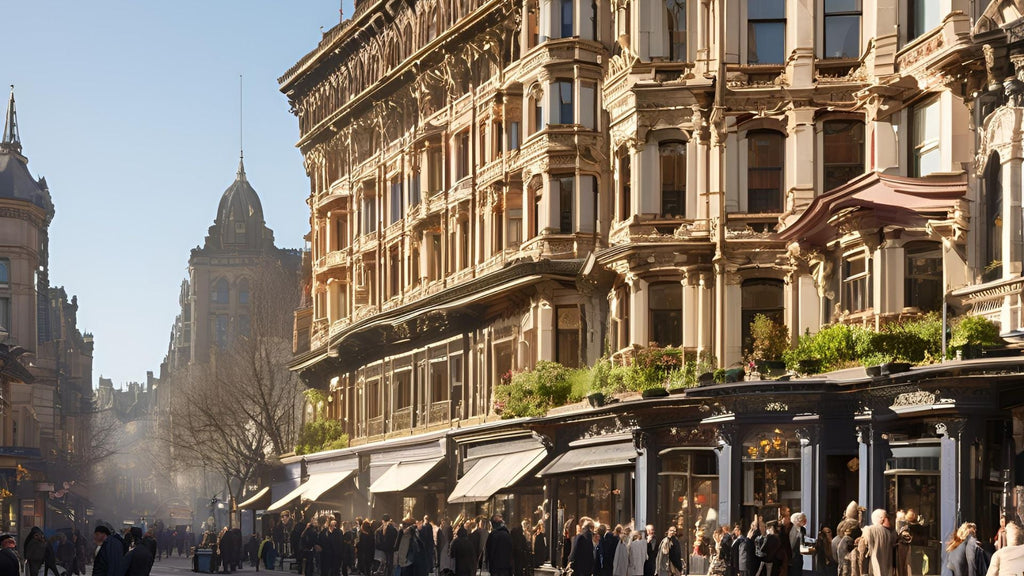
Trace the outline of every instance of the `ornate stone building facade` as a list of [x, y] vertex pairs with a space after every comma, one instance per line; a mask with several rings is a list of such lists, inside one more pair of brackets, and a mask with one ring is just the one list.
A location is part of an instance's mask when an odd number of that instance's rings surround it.
[[[510, 506], [521, 519], [545, 501], [552, 519], [596, 512], [612, 523], [649, 519], [689, 527], [713, 508], [725, 523], [786, 506], [808, 512], [811, 525], [833, 521], [851, 498], [871, 507], [928, 507], [930, 570], [940, 567], [941, 542], [962, 519], [992, 524], [1001, 478], [1024, 482], [1012, 462], [1021, 442], [1020, 404], [1005, 393], [1020, 387], [1020, 359], [967, 366], [947, 364], [877, 380], [847, 373], [791, 383], [742, 383], [697, 388], [675, 398], [565, 411], [525, 422], [494, 423], [493, 391], [504, 375], [550, 360], [579, 367], [606, 355], [624, 363], [646, 346], [680, 346], [728, 368], [743, 362], [750, 321], [758, 313], [783, 321], [793, 338], [837, 321], [872, 326], [943, 309], [993, 318], [1009, 341], [1021, 334], [1020, 113], [1021, 7], [1009, 0], [878, 0], [819, 2], [774, 0], [616, 1], [548, 0], [385, 3], [366, 0], [279, 80], [300, 123], [300, 147], [311, 182], [309, 306], [296, 312], [296, 369], [309, 385], [329, 392], [329, 410], [354, 440], [350, 451], [297, 457], [271, 508], [321, 499], [326, 474], [359, 480], [326, 500], [356, 511], [475, 512]], [[482, 490], [483, 461], [511, 481]], [[517, 462], [499, 460], [501, 452], [523, 455]]]
[[92, 335], [79, 330], [77, 322], [78, 301], [63, 288], [49, 286], [49, 228], [55, 213], [46, 179], [34, 177], [28, 169], [19, 133], [14, 95], [12, 88], [0, 143], [0, 345], [8, 352], [0, 378], [3, 408], [0, 412], [0, 489], [4, 531], [27, 533], [32, 526], [51, 528], [83, 525], [86, 506], [82, 486], [87, 480], [90, 452], [90, 419], [92, 412]]

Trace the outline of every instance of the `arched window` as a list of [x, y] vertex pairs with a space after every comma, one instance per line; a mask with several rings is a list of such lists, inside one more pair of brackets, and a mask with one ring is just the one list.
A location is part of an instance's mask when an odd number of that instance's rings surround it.
[[823, 191], [828, 191], [840, 186], [863, 174], [865, 167], [865, 158], [864, 123], [857, 120], [831, 120], [823, 123], [823, 147], [822, 152], [824, 169]]
[[983, 281], [994, 281], [1002, 276], [1002, 204], [1003, 194], [1001, 178], [1001, 160], [998, 153], [992, 152], [987, 163], [984, 182], [984, 190], [985, 196], [984, 203], [985, 213], [984, 218], [985, 226], [983, 260], [980, 264], [983, 268]]
[[239, 281], [238, 288], [238, 300], [239, 304], [249, 304], [250, 300], [250, 284], [248, 279], [244, 278]]
[[942, 260], [941, 245], [937, 242], [913, 242], [905, 246], [905, 281], [904, 306], [916, 308], [922, 311], [936, 311], [941, 309], [942, 303]]
[[661, 201], [661, 217], [666, 218], [684, 218], [686, 214], [686, 180], [687, 176], [686, 153], [686, 143], [678, 141], [668, 141], [660, 143]]
[[650, 341], [658, 346], [680, 346], [682, 342], [682, 286], [677, 282], [662, 282], [651, 284], [648, 289], [649, 324], [650, 328]]
[[667, 13], [666, 18], [668, 31], [670, 60], [675, 61], [688, 61], [687, 44], [687, 30], [686, 7], [686, 0], [665, 0]]
[[211, 291], [211, 301], [215, 304], [228, 304], [229, 300], [229, 286], [227, 280], [222, 277], [214, 282]]
[[783, 284], [782, 280], [766, 278], [745, 280], [741, 287], [741, 326], [742, 344], [745, 350], [749, 350], [752, 344], [751, 340], [750, 325], [756, 315], [764, 315], [778, 323], [783, 323], [784, 317], [784, 307]]
[[779, 213], [783, 211], [784, 166], [785, 138], [781, 133], [769, 130], [748, 131], [747, 138], [748, 145], [747, 172], [747, 213]]

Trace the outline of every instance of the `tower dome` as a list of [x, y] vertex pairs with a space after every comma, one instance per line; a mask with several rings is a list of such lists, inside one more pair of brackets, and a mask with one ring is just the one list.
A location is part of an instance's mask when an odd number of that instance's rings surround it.
[[257, 193], [247, 179], [243, 162], [240, 158], [236, 179], [224, 192], [219, 203], [217, 214], [211, 234], [216, 230], [222, 247], [243, 247], [258, 248], [263, 244], [265, 227], [264, 215], [261, 202]]

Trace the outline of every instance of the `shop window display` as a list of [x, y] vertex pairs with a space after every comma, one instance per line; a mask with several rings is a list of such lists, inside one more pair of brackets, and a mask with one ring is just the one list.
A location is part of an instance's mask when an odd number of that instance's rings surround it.
[[660, 519], [660, 525], [676, 527], [681, 547], [685, 550], [690, 550], [689, 565], [690, 573], [706, 573], [708, 566], [710, 537], [717, 525], [717, 511], [719, 503], [717, 460], [711, 451], [685, 451], [677, 450], [665, 453], [661, 456], [662, 470], [659, 476], [659, 492], [661, 496], [661, 509], [665, 516]]
[[559, 480], [559, 494], [560, 508], [564, 508], [564, 516], [579, 518], [585, 516], [591, 517], [597, 522], [608, 525], [625, 524], [631, 520], [632, 514], [630, 503], [631, 496], [627, 485], [630, 479], [626, 472], [608, 474], [596, 474], [588, 476], [564, 477]]
[[939, 574], [941, 570], [941, 557], [942, 541], [939, 532], [940, 488], [939, 463], [939, 449], [937, 445], [912, 446], [892, 446], [893, 457], [886, 461], [887, 508], [902, 512], [912, 520], [908, 528], [912, 536], [910, 560], [912, 574], [927, 575]]
[[743, 444], [742, 504], [744, 520], [748, 522], [757, 514], [769, 519], [778, 517], [778, 510], [783, 507], [799, 511], [801, 499], [801, 475], [800, 442], [793, 434], [777, 429], [756, 434]]

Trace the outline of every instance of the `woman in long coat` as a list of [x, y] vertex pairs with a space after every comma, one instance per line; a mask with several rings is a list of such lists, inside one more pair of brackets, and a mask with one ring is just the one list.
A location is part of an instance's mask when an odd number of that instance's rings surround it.
[[475, 576], [478, 568], [476, 549], [465, 528], [459, 528], [456, 538], [452, 541], [450, 549], [450, 555], [454, 562], [455, 576]]

